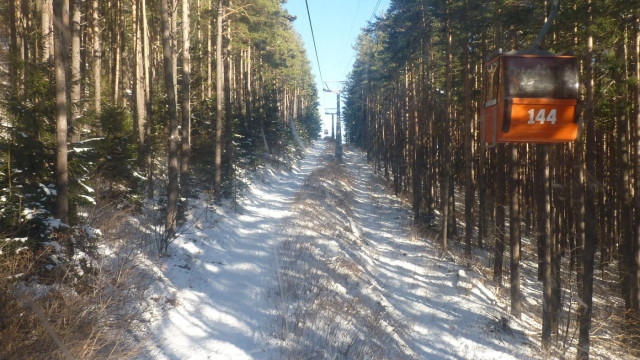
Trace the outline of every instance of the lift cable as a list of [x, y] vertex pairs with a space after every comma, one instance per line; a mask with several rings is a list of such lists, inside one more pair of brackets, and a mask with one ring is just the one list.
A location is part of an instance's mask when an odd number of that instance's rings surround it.
[[[358, 1], [351, 25], [347, 38], [351, 38], [354, 28], [358, 13], [361, 2], [361, 0], [358, 0]], [[344, 64], [345, 56], [348, 52], [348, 47], [353, 45], [351, 44], [347, 44], [347, 48], [345, 50], [342, 54], [342, 57], [340, 62], [339, 63], [340, 65]], [[343, 73], [347, 73], [348, 69], [352, 63], [354, 56], [353, 55], [345, 65], [345, 67]]]
[[[370, 23], [376, 15], [378, 9], [382, 2], [382, 0], [378, 0], [375, 6], [369, 19]], [[354, 62], [356, 56], [357, 55], [353, 54], [350, 59], [349, 62], [346, 63], [344, 73], [347, 73], [348, 69]], [[352, 24], [352, 29], [350, 30], [353, 30], [353, 26]], [[355, 23], [355, 19], [354, 17], [354, 21]], [[350, 34], [351, 35], [352, 31]]]
[[374, 9], [370, 18], [370, 21], [373, 20], [380, 5], [382, 0], [378, 0], [376, 4]]
[[308, 0], [305, 0], [306, 8], [308, 16], [308, 19], [311, 31], [312, 38], [313, 42], [318, 69], [320, 75], [320, 79], [324, 89], [325, 86], [325, 82], [324, 82], [321, 70], [319, 58], [316, 43], [312, 24], [311, 19], [310, 12], [308, 4]]

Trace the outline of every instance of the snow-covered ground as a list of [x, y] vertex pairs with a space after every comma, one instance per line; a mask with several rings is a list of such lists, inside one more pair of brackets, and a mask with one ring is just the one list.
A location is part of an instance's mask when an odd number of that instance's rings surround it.
[[419, 237], [412, 229], [410, 210], [388, 191], [366, 162], [362, 152], [346, 148], [342, 166], [331, 161], [332, 144], [323, 141], [315, 144], [293, 171], [267, 170], [250, 185], [239, 205], [217, 207], [214, 212], [203, 205], [193, 205], [186, 228], [170, 246], [170, 256], [161, 260], [157, 270], [159, 281], [150, 298], [157, 304], [151, 322], [152, 334], [143, 359], [480, 359], [540, 358], [536, 329], [526, 329], [527, 323], [513, 320], [479, 272], [457, 264], [449, 253], [442, 253], [437, 245]]

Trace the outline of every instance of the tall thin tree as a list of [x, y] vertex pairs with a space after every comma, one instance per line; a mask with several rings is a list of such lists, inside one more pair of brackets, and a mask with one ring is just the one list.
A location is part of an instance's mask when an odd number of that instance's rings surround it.
[[190, 53], [191, 49], [190, 44], [190, 25], [189, 18], [190, 14], [189, 5], [189, 0], [182, 0], [182, 82], [181, 86], [182, 98], [182, 104], [181, 109], [182, 113], [181, 136], [181, 171], [180, 180], [183, 198], [187, 200], [189, 188], [189, 175], [191, 144], [191, 75]]
[[160, 245], [160, 253], [166, 253], [169, 241], [176, 233], [177, 206], [179, 189], [179, 157], [178, 153], [179, 133], [178, 118], [175, 87], [174, 84], [174, 70], [172, 44], [170, 31], [171, 27], [168, 0], [161, 0], [161, 23], [164, 67], [165, 83], [167, 94], [169, 123], [168, 128], [169, 137], [168, 142], [168, 175], [166, 216], [165, 225], [165, 235]]
[[214, 190], [219, 191], [222, 181], [222, 169], [223, 133], [224, 111], [223, 103], [224, 99], [224, 70], [223, 47], [223, 24], [225, 7], [224, 0], [218, 0], [216, 22], [216, 54], [215, 58], [216, 68], [216, 107], [214, 151]]
[[133, 67], [134, 73], [133, 78], [134, 84], [133, 88], [134, 110], [134, 134], [137, 141], [138, 155], [138, 163], [143, 167], [145, 160], [145, 137], [146, 115], [147, 106], [146, 101], [146, 91], [145, 66], [146, 60], [144, 54], [144, 42], [143, 38], [145, 35], [143, 31], [143, 11], [144, 1], [140, 0], [135, 0], [132, 2], [133, 22], [133, 41], [135, 58]]
[[591, 317], [593, 310], [593, 292], [594, 258], [596, 238], [596, 230], [595, 185], [591, 183], [590, 175], [596, 174], [596, 138], [593, 114], [594, 90], [593, 47], [592, 22], [593, 17], [592, 0], [587, 0], [587, 18], [586, 55], [584, 63], [585, 69], [585, 105], [583, 119], [586, 129], [586, 152], [585, 156], [586, 170], [584, 189], [585, 214], [584, 219], [584, 236], [582, 268], [583, 269], [582, 296], [578, 311], [579, 332], [578, 353], [578, 358], [584, 360], [589, 359], [590, 343]]
[[93, 65], [92, 63], [93, 73], [94, 111], [98, 116], [101, 112], [101, 94], [102, 90], [101, 83], [102, 55], [101, 27], [99, 9], [99, 0], [92, 0], [92, 51]]
[[71, 111], [70, 132], [71, 142], [79, 140], [80, 135], [79, 122], [81, 114], [81, 41], [81, 1], [74, 0], [71, 21], [71, 52], [70, 83], [71, 87], [70, 92]]
[[[68, 31], [63, 20], [64, 14], [69, 12], [64, 7], [69, 5], [63, 0], [55, 0], [54, 9], [54, 38], [53, 42], [54, 50], [55, 84], [56, 114], [56, 188], [57, 192], [56, 203], [56, 217], [65, 224], [69, 224], [69, 183], [68, 160], [67, 137], [67, 87], [65, 69], [66, 69], [65, 54], [66, 50], [64, 47], [65, 42], [65, 37]], [[73, 252], [73, 248], [69, 247], [69, 251]]]
[[[633, 164], [635, 172], [634, 184], [635, 184], [634, 192], [635, 196], [634, 207], [635, 213], [634, 226], [635, 236], [634, 243], [636, 249], [640, 249], [640, 81], [636, 81], [635, 92], [636, 99], [634, 113], [635, 121], [635, 131], [634, 138], [636, 143], [631, 145], [635, 147], [635, 155]], [[635, 41], [634, 58], [636, 64], [635, 73], [636, 79], [640, 79], [640, 8], [636, 8], [634, 16]], [[634, 310], [640, 315], [640, 260], [637, 256], [633, 259], [636, 263], [635, 268], [637, 272], [635, 275], [636, 284], [635, 288], [638, 292], [634, 294], [638, 308]]]
[[511, 147], [511, 169], [510, 190], [511, 194], [510, 203], [510, 284], [511, 306], [511, 314], [517, 318], [520, 318], [522, 313], [522, 306], [520, 276], [520, 263], [521, 223], [520, 188], [520, 183], [519, 174], [520, 166], [518, 148], [517, 144]]

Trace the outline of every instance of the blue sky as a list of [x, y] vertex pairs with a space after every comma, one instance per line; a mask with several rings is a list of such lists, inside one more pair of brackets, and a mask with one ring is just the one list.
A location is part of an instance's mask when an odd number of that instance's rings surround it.
[[[345, 81], [355, 58], [353, 46], [361, 29], [366, 26], [368, 21], [374, 21], [374, 15], [378, 15], [388, 8], [390, 0], [307, 0], [315, 37], [322, 77], [329, 87], [335, 89], [340, 84], [331, 81]], [[291, 15], [298, 16], [292, 25], [300, 35], [304, 43], [314, 74], [319, 93], [320, 113], [323, 118], [323, 129], [331, 130], [331, 116], [325, 114], [325, 108], [336, 109], [336, 94], [324, 92], [321, 84], [306, 7], [305, 0], [289, 0], [283, 5]]]

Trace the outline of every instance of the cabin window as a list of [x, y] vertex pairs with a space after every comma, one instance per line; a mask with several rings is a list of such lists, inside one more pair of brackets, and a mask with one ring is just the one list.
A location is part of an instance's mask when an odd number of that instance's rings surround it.
[[578, 79], [577, 64], [575, 58], [549, 57], [505, 57], [505, 74], [506, 96], [514, 98], [542, 98], [565, 99], [578, 99]]

